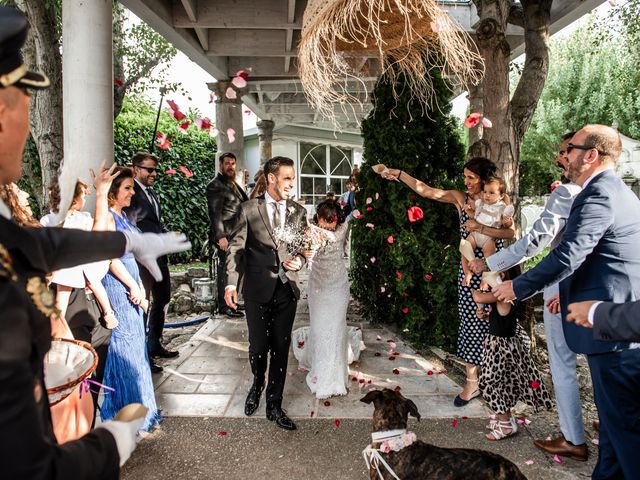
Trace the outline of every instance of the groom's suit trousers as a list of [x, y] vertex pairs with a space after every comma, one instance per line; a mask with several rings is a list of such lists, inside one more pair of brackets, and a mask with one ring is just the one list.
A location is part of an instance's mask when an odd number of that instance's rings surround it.
[[245, 305], [249, 336], [249, 358], [254, 378], [259, 384], [264, 381], [268, 363], [269, 369], [266, 391], [266, 398], [267, 404], [281, 405], [287, 369], [292, 327], [294, 322], [297, 304], [297, 299], [289, 283], [282, 283], [279, 279], [276, 288], [271, 299], [265, 303], [261, 303], [245, 298]]

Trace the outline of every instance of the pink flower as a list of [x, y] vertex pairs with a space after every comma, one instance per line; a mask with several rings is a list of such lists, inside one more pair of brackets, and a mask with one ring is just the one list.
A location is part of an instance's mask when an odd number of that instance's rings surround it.
[[188, 178], [194, 177], [193, 176], [194, 174], [184, 166], [179, 166], [179, 170]]

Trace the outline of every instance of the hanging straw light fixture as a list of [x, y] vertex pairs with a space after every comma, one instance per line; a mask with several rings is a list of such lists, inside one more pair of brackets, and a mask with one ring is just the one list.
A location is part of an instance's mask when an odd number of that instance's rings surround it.
[[[479, 83], [483, 74], [483, 62], [473, 42], [457, 23], [432, 0], [309, 0], [303, 18], [302, 37], [299, 45], [298, 66], [300, 78], [309, 102], [317, 111], [337, 124], [334, 109], [334, 104], [340, 104], [343, 109], [363, 104], [347, 83], [359, 83], [366, 90], [362, 77], [388, 75], [392, 81], [403, 73], [412, 94], [425, 108], [432, 107], [433, 91], [429, 70], [434, 67], [441, 69], [452, 87]], [[363, 61], [368, 57], [379, 61], [377, 71], [363, 69], [369, 62]]]

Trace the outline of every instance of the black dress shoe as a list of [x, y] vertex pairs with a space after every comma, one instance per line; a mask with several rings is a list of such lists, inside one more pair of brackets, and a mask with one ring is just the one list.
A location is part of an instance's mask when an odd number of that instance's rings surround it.
[[267, 406], [266, 416], [269, 421], [275, 421], [276, 425], [286, 430], [296, 430], [297, 428], [294, 422], [289, 418], [284, 410], [279, 406]]
[[158, 365], [154, 363], [150, 363], [150, 369], [152, 374], [159, 373], [160, 373], [163, 371], [163, 367]]
[[169, 358], [173, 358], [178, 356], [180, 352], [176, 351], [170, 351], [165, 348], [161, 345], [160, 346], [154, 349], [149, 351], [149, 355], [153, 357]]
[[237, 310], [235, 311], [240, 312], [244, 312], [245, 310], [245, 305], [243, 304], [237, 304]]
[[245, 403], [245, 407], [244, 411], [246, 416], [250, 416], [254, 414], [257, 409], [259, 405], [260, 399], [262, 393], [263, 387], [264, 382], [260, 383], [255, 381], [248, 393]]
[[224, 315], [228, 317], [235, 318], [242, 317], [245, 315], [244, 314], [227, 306], [221, 308], [218, 313]]

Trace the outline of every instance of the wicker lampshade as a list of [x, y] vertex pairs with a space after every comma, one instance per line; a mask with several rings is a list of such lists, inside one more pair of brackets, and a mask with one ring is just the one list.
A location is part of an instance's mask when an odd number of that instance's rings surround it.
[[[301, 81], [310, 104], [325, 116], [335, 119], [333, 104], [350, 105], [361, 101], [347, 89], [347, 81], [361, 81], [364, 76], [376, 77], [382, 74], [393, 76], [405, 73], [412, 95], [426, 106], [431, 104], [433, 89], [428, 72], [433, 67], [440, 68], [448, 78], [452, 87], [478, 83], [482, 79], [483, 63], [470, 38], [433, 0], [309, 0], [303, 19], [302, 35], [299, 47], [298, 66]], [[368, 57], [377, 61], [377, 71], [370, 71], [371, 62], [361, 61]], [[363, 71], [362, 66], [370, 70]]]

